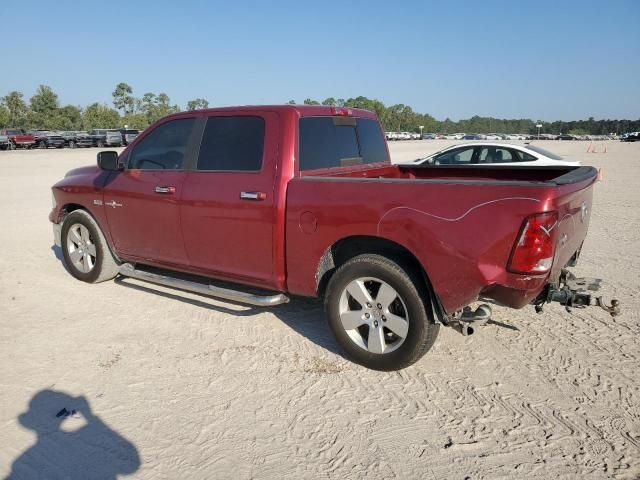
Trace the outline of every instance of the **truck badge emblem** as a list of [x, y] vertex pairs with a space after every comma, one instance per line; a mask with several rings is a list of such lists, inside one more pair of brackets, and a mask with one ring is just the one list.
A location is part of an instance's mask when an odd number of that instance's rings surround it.
[[116, 202], [112, 200], [111, 202], [106, 202], [105, 205], [114, 208], [118, 207], [122, 207], [122, 204]]

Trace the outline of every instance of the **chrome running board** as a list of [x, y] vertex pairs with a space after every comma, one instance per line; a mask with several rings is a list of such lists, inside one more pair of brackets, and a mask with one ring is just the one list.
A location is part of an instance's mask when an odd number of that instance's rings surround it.
[[285, 294], [278, 294], [267, 296], [262, 296], [248, 293], [180, 279], [165, 275], [139, 270], [129, 263], [125, 263], [119, 268], [119, 273], [124, 276], [165, 286], [217, 298], [234, 301], [240, 303], [263, 307], [268, 307], [288, 303], [289, 299]]

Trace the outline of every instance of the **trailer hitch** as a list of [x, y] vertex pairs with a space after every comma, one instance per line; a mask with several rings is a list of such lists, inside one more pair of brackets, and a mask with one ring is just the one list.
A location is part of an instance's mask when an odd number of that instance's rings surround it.
[[544, 304], [553, 302], [557, 302], [564, 306], [569, 313], [572, 308], [585, 308], [589, 306], [595, 306], [599, 307], [614, 317], [621, 313], [620, 302], [616, 299], [612, 299], [608, 306], [601, 296], [595, 296], [592, 292], [597, 292], [600, 288], [602, 283], [602, 279], [590, 278], [577, 278], [572, 273], [567, 270], [562, 270], [558, 285], [550, 285], [547, 290], [535, 303], [535, 309], [537, 313], [542, 313]]

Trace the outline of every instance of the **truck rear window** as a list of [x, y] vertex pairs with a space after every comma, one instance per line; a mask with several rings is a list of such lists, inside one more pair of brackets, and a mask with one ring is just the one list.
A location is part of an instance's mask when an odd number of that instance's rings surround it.
[[365, 164], [389, 161], [386, 146], [380, 125], [377, 121], [369, 119], [346, 117], [302, 117], [299, 124], [299, 170], [310, 170], [358, 164]]

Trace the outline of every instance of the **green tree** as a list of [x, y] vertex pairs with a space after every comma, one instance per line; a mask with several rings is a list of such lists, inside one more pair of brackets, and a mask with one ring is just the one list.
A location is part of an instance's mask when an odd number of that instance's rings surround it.
[[50, 129], [55, 128], [55, 122], [59, 107], [57, 94], [48, 86], [44, 85], [40, 85], [30, 100], [30, 121], [31, 125], [37, 128], [41, 128]]
[[290, 100], [286, 103], [290, 105], [295, 105], [296, 103], [296, 101], [292, 99], [293, 100]]
[[82, 126], [82, 112], [79, 106], [68, 105], [59, 109], [53, 123], [54, 123], [53, 128], [60, 130], [79, 130]]
[[116, 109], [121, 109], [124, 117], [128, 114], [133, 113], [134, 103], [134, 98], [132, 95], [133, 92], [132, 87], [125, 83], [122, 82], [117, 85], [115, 89], [112, 93], [113, 99], [113, 104]]
[[187, 111], [191, 111], [199, 109], [205, 109], [209, 107], [209, 103], [206, 99], [202, 98], [196, 98], [196, 99], [188, 101], [187, 106]]
[[179, 112], [180, 108], [176, 105], [171, 105], [169, 97], [166, 93], [161, 93], [157, 95], [150, 92], [144, 94], [142, 99], [140, 108], [142, 113], [145, 115], [149, 123], [152, 123], [158, 119], [163, 117], [169, 114]]
[[2, 100], [9, 112], [9, 126], [18, 127], [25, 127], [27, 122], [27, 115], [28, 109], [21, 92], [17, 91], [10, 91]]
[[4, 105], [0, 103], [0, 127], [6, 127], [10, 126], [10, 112], [8, 108]]
[[141, 113], [135, 113], [122, 118], [121, 123], [128, 126], [128, 128], [137, 129], [142, 129], [146, 128], [149, 124], [147, 117]]
[[318, 101], [308, 98], [306, 99], [305, 99], [303, 103], [306, 105], [320, 105], [320, 103]]
[[105, 104], [100, 104], [96, 102], [88, 106], [82, 113], [82, 128], [85, 130], [89, 130], [93, 128], [115, 128], [120, 126], [121, 122], [120, 116], [117, 110], [112, 109]]
[[329, 97], [322, 101], [322, 105], [327, 106], [337, 106], [337, 102], [335, 98], [331, 97]]

